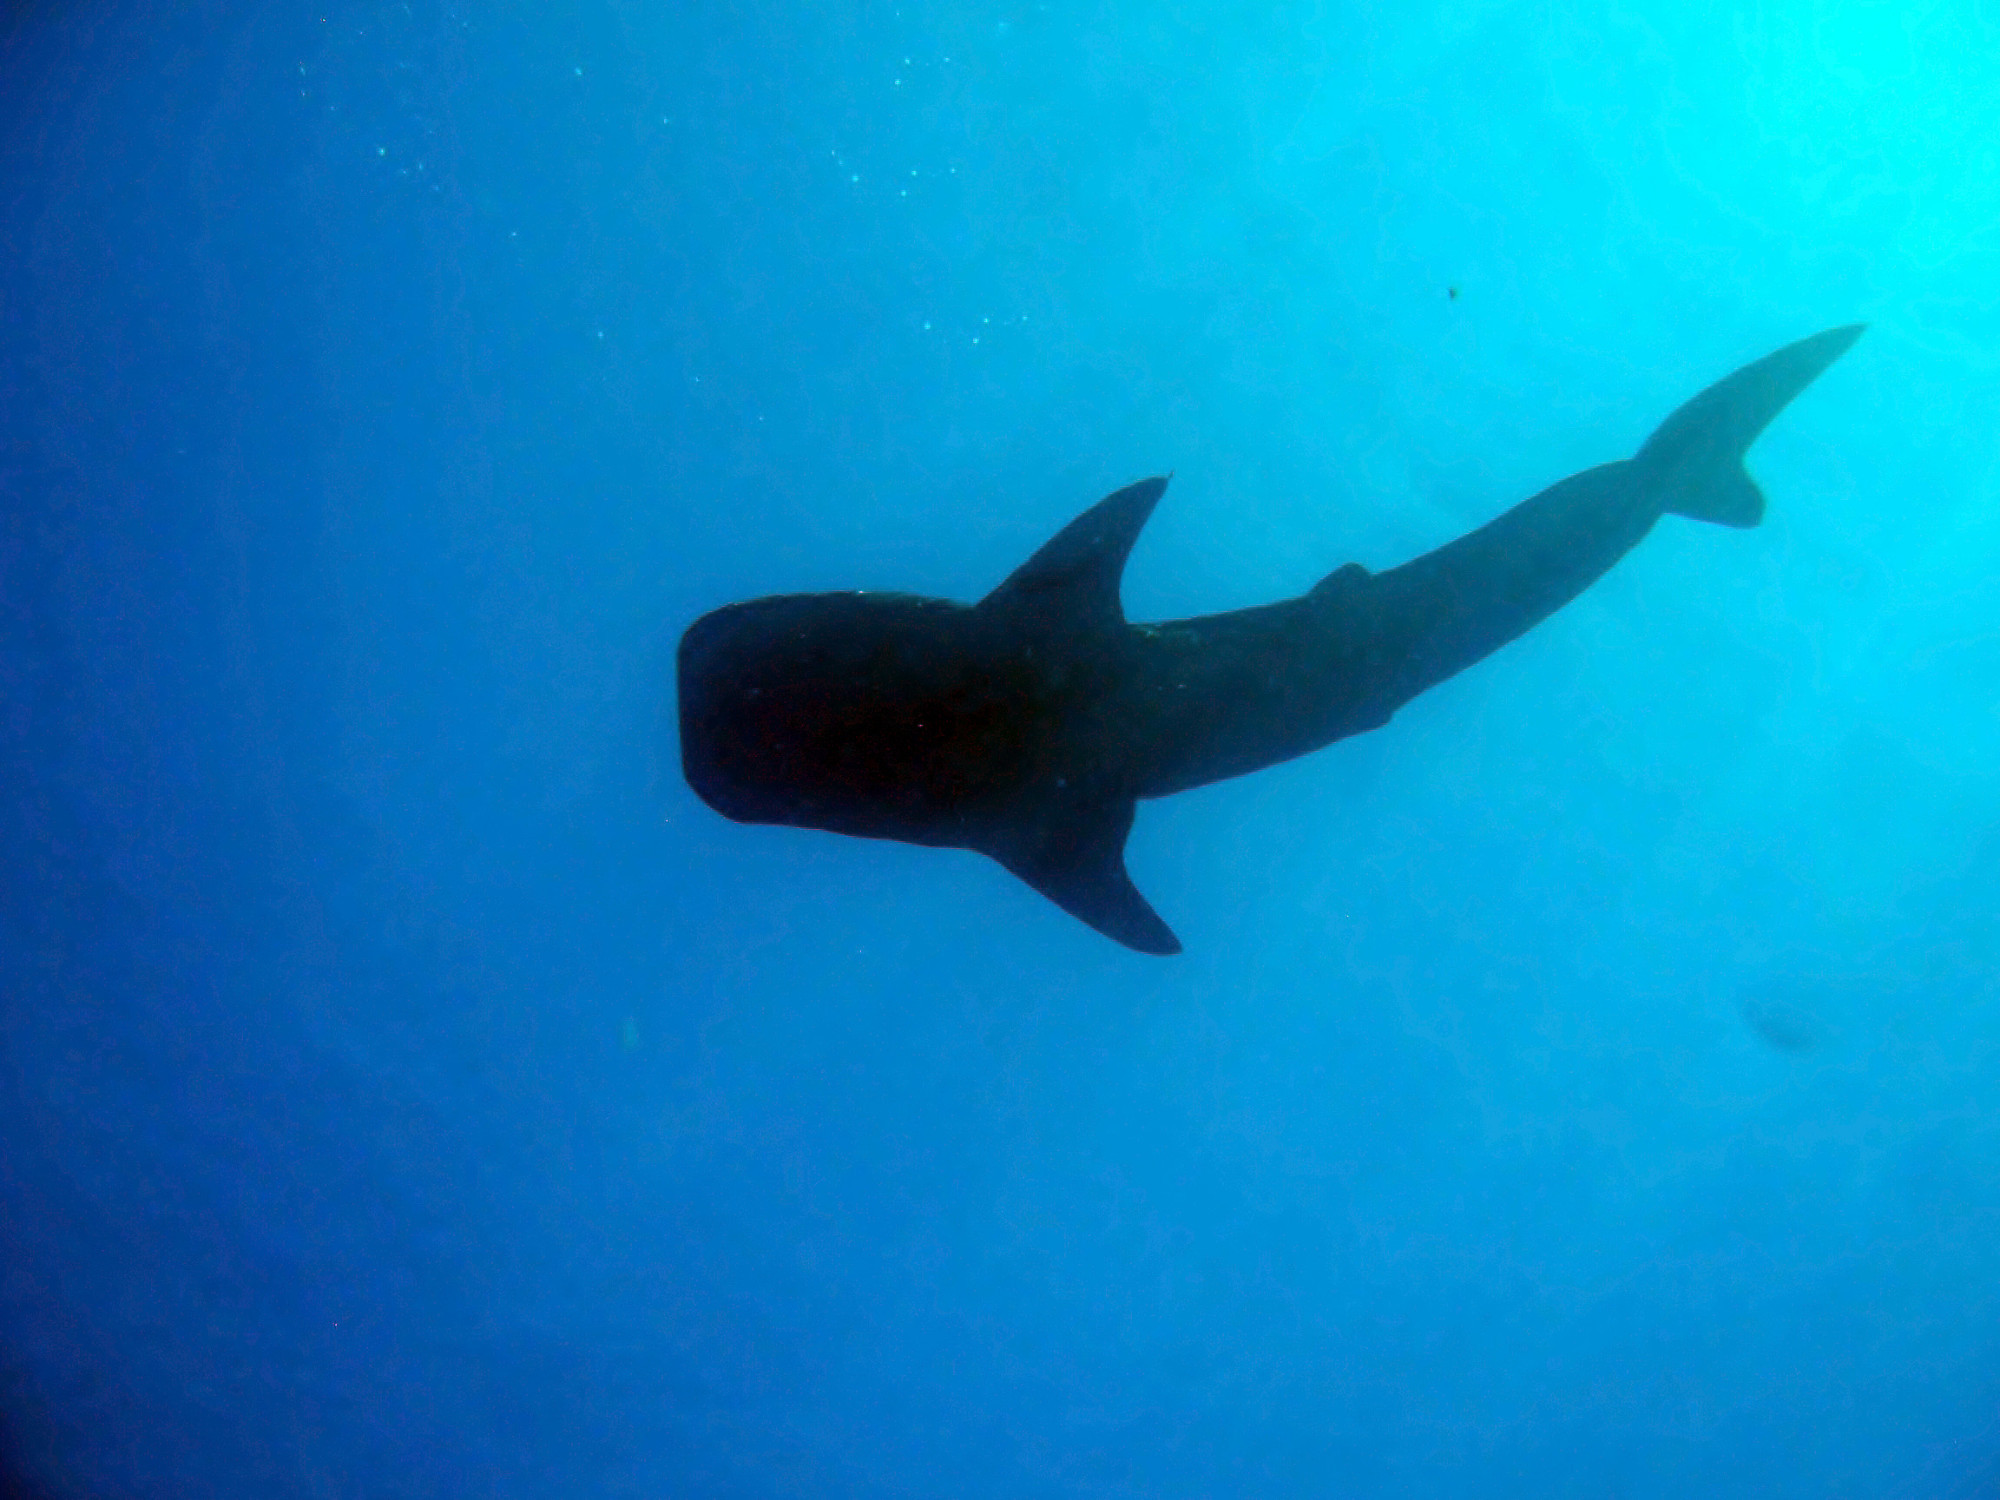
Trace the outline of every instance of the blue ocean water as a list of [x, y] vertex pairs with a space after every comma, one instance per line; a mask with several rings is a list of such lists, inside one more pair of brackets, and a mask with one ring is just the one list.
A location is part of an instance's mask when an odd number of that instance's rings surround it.
[[[1022, 3], [129, 5], [14, 5], [0, 26], [0, 1432], [13, 1485], [46, 1496], [1965, 1497], [2000, 1493], [2000, 837], [2000, 509], [2000, 12], [1989, 2]], [[674, 642], [703, 610], [760, 593], [865, 586], [975, 599], [1108, 489], [1175, 471], [1124, 581], [1134, 619], [1214, 612], [1297, 594], [1342, 562], [1400, 563], [1580, 467], [1623, 456], [1697, 388], [1797, 336], [1858, 319], [1872, 330], [1752, 451], [1771, 514], [1747, 534], [1671, 520], [1579, 603], [1372, 733], [1270, 771], [1142, 807], [1129, 865], [1188, 952], [1160, 961], [1118, 949], [979, 857], [724, 822], [681, 782], [672, 706]]]

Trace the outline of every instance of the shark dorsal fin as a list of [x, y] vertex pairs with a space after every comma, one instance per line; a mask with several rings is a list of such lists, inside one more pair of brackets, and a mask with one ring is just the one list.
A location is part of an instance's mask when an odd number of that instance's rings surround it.
[[1116, 491], [1073, 520], [986, 597], [979, 608], [992, 611], [1029, 610], [1038, 620], [1072, 629], [1104, 629], [1124, 623], [1119, 591], [1123, 568], [1134, 543], [1167, 486], [1167, 477], [1154, 477]]
[[1122, 854], [1135, 814], [1135, 801], [1127, 796], [1114, 803], [1054, 808], [1015, 830], [1004, 845], [985, 850], [1009, 871], [1075, 917], [1121, 944], [1145, 954], [1170, 955], [1181, 952], [1181, 943], [1131, 882]]

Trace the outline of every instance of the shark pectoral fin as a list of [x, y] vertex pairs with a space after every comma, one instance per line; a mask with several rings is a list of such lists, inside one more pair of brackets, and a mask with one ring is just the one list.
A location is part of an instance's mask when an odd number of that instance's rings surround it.
[[1167, 485], [1167, 478], [1155, 477], [1130, 485], [1106, 497], [1065, 527], [980, 602], [979, 608], [990, 613], [1019, 609], [1029, 611], [1043, 624], [1064, 630], [1095, 633], [1124, 623], [1120, 594], [1122, 572], [1131, 549]]
[[1001, 858], [1000, 863], [1055, 904], [1108, 937], [1136, 951], [1150, 955], [1169, 956], [1182, 952], [1182, 944], [1132, 883], [1120, 857], [1107, 864], [1029, 867]]
[[1128, 799], [1117, 806], [1089, 810], [1081, 819], [1069, 818], [1058, 826], [1041, 825], [1034, 834], [985, 851], [1005, 868], [1073, 916], [1114, 940], [1141, 953], [1165, 956], [1183, 951], [1178, 939], [1131, 882], [1124, 864], [1123, 847], [1134, 816], [1135, 804]]

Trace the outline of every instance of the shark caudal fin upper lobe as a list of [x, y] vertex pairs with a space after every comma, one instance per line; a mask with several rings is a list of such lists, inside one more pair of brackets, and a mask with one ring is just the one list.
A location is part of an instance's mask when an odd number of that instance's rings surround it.
[[1742, 467], [1743, 454], [1775, 416], [1853, 345], [1866, 326], [1857, 324], [1830, 329], [1787, 346], [1745, 366], [1695, 396], [1665, 420], [1632, 461], [1651, 475], [1660, 488], [1664, 511], [1712, 523], [1742, 528], [1757, 526], [1763, 515], [1764, 497]]

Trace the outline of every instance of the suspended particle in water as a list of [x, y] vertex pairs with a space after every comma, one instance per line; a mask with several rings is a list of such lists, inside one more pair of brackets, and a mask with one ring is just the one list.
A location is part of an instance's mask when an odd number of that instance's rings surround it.
[[1794, 1055], [1804, 1055], [1818, 1050], [1827, 1039], [1825, 1024], [1792, 995], [1765, 989], [1751, 992], [1739, 998], [1739, 1012], [1754, 1032], [1774, 1050]]

